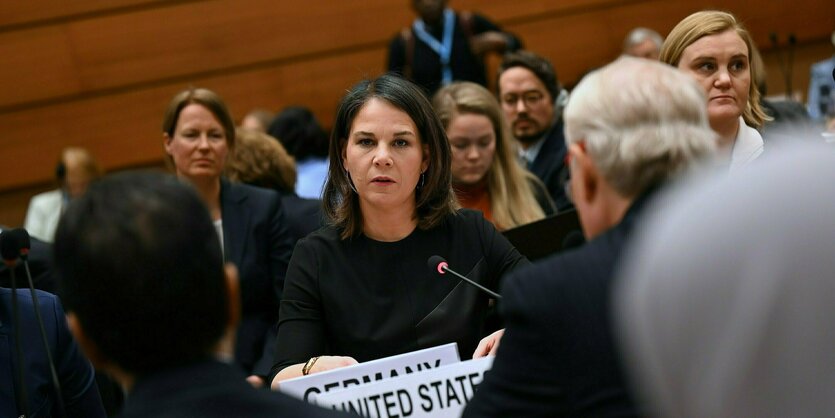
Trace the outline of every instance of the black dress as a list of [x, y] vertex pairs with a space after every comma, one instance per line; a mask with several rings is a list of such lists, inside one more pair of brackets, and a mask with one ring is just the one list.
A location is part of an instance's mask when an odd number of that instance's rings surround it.
[[478, 211], [462, 210], [456, 215], [449, 215], [440, 226], [429, 230], [417, 230], [398, 242], [378, 242], [361, 235], [344, 240], [339, 239], [339, 230], [333, 227], [324, 228], [299, 241], [290, 262], [279, 317], [279, 335], [273, 375], [287, 366], [304, 362], [313, 356], [324, 355], [350, 356], [361, 362], [457, 341], [461, 358], [469, 358], [482, 335], [483, 321], [488, 304], [486, 295], [448, 274], [442, 276], [430, 270], [426, 262], [432, 255], [440, 255], [448, 261], [450, 268], [491, 289], [496, 289], [503, 274], [528, 262]]

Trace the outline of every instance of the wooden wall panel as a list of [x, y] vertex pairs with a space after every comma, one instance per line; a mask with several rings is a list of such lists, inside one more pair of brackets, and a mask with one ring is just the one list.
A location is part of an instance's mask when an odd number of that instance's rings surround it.
[[[35, 61], [29, 60], [0, 72], [0, 108], [5, 107], [13, 110], [15, 105], [52, 97], [131, 86], [141, 88], [147, 84], [199, 75], [245, 71], [255, 66], [274, 65], [290, 58], [303, 59], [320, 55], [330, 55], [359, 48], [378, 47], [394, 34], [399, 26], [396, 22], [408, 20], [409, 10], [390, 0], [370, 0], [362, 2], [334, 2], [330, 0], [313, 0], [289, 13], [271, 0], [218, 0], [220, 1], [185, 3], [181, 5], [85, 20], [68, 24], [32, 30], [37, 37], [49, 37], [52, 45], [63, 45], [57, 58], [48, 60], [47, 65], [69, 56], [73, 60], [75, 82], [55, 86], [51, 84], [37, 85], [39, 80], [63, 77], [67, 72], [65, 66], [41, 65]], [[0, 43], [22, 51], [33, 50], [37, 47], [28, 37], [16, 37], [14, 33], [0, 34]], [[30, 88], [9, 95], [4, 87], [13, 80], [25, 80]], [[369, 17], [382, 16], [390, 25], [369, 24]], [[376, 64], [381, 68], [385, 64], [381, 61]]]
[[223, 96], [235, 118], [239, 119], [253, 107], [265, 107], [276, 109], [295, 104], [308, 105], [325, 123], [330, 123], [339, 98], [352, 83], [362, 78], [379, 74], [381, 70], [378, 64], [386, 55], [383, 49], [338, 56], [329, 56], [279, 67], [193, 79], [182, 83], [173, 83], [150, 88], [42, 107], [33, 110], [0, 114], [0, 126], [4, 126], [4, 134], [0, 139], [4, 162], [0, 170], [9, 175], [0, 175], [0, 190], [20, 184], [34, 183], [49, 178], [59, 150], [66, 145], [86, 146], [108, 168], [157, 162], [162, 157], [161, 126], [162, 115], [169, 100], [179, 91], [191, 85], [211, 88]]
[[79, 84], [72, 52], [72, 46], [68, 41], [61, 26], [51, 26], [44, 28], [11, 32], [0, 34], [0, 56], [4, 57], [4, 63], [0, 67], [0, 107], [21, 101], [42, 100], [79, 91], [81, 86]]
[[21, 1], [11, 0], [0, 2], [0, 27], [16, 27], [28, 25], [46, 24], [50, 21], [63, 20], [94, 14], [101, 14], [123, 10], [128, 7], [144, 6], [167, 3], [174, 3], [176, 0], [29, 0]]

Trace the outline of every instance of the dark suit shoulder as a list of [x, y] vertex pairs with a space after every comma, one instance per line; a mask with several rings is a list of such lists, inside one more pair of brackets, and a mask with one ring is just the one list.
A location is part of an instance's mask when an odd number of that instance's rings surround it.
[[283, 394], [264, 390], [255, 390], [246, 382], [243, 374], [232, 366], [216, 362], [206, 362], [186, 366], [147, 377], [136, 385], [125, 406], [122, 417], [127, 418], [152, 417], [161, 418], [180, 418], [247, 417], [251, 418], [286, 417], [337, 417], [346, 415], [314, 406]]
[[276, 191], [269, 189], [245, 184], [223, 181], [222, 184], [221, 199], [228, 198], [238, 200], [243, 199], [252, 198], [258, 201], [266, 201], [279, 200], [279, 195]]
[[509, 314], [516, 311], [520, 312], [539, 313], [553, 315], [554, 310], [559, 308], [555, 306], [555, 300], [571, 299], [578, 292], [596, 292], [603, 281], [609, 282], [614, 262], [619, 254], [625, 236], [621, 230], [617, 227], [578, 248], [562, 253], [556, 254], [513, 272], [506, 280], [502, 292], [503, 296], [502, 309]]

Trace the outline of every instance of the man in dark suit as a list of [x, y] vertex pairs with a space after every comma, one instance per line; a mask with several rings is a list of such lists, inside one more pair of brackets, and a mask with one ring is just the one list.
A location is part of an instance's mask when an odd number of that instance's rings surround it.
[[567, 176], [567, 172], [564, 162], [566, 152], [561, 111], [559, 104], [562, 90], [558, 82], [555, 70], [549, 61], [528, 51], [521, 51], [506, 55], [498, 70], [498, 97], [507, 120], [521, 148], [521, 159], [528, 169], [544, 182], [559, 211], [569, 209], [573, 206], [566, 196], [564, 186]]
[[430, 97], [441, 87], [454, 81], [471, 81], [487, 87], [485, 60], [486, 53], [502, 53], [519, 49], [522, 42], [515, 36], [505, 31], [485, 17], [471, 12], [456, 12], [447, 7], [448, 0], [410, 0], [413, 11], [417, 14], [417, 18], [410, 27], [404, 28], [390, 41], [388, 57], [388, 71], [397, 73], [421, 86]]
[[219, 239], [206, 207], [193, 189], [172, 177], [153, 173], [127, 173], [104, 179], [93, 185], [84, 196], [71, 204], [58, 228], [54, 250], [60, 293], [67, 309], [69, 326], [83, 350], [97, 367], [106, 370], [127, 388], [128, 395], [122, 417], [228, 417], [331, 416], [331, 412], [311, 406], [279, 394], [256, 390], [246, 383], [244, 372], [231, 364], [236, 327], [240, 317], [240, 293], [235, 266], [224, 264]]
[[625, 381], [612, 327], [609, 301], [613, 274], [624, 245], [649, 194], [670, 178], [712, 155], [715, 148], [714, 135], [708, 124], [704, 99], [699, 86], [682, 73], [660, 63], [629, 57], [624, 57], [586, 77], [574, 91], [566, 109], [566, 134], [570, 159], [571, 191], [588, 244], [566, 253], [555, 255], [528, 268], [512, 273], [505, 281], [501, 309], [507, 327], [499, 346], [498, 334], [484, 339], [475, 356], [498, 350], [493, 366], [465, 412], [466, 417], [495, 416], [537, 416], [620, 417], [635, 416], [639, 413]]
[[[0, 367], [0, 417], [17, 417], [28, 412], [28, 416], [62, 416], [82, 418], [106, 417], [97, 388], [92, 365], [80, 352], [67, 327], [65, 316], [57, 297], [47, 292], [37, 291], [38, 305], [59, 380], [66, 415], [60, 415], [46, 352], [37, 323], [34, 303], [29, 289], [17, 289], [17, 294], [20, 329], [20, 342], [23, 349], [23, 359], [17, 358], [15, 324], [12, 311], [12, 290], [0, 287], [0, 362], [10, 367]], [[24, 391], [18, 385], [18, 371], [22, 368], [24, 372]], [[25, 393], [26, 407], [22, 405], [21, 393]], [[21, 277], [16, 275], [18, 285], [22, 284]]]

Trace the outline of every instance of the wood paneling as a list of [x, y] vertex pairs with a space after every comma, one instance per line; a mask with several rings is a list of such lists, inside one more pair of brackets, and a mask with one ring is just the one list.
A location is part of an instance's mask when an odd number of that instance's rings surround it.
[[[389, 38], [414, 18], [406, 0], [309, 0], [305, 2], [277, 0], [41, 0], [34, 2], [9, 1], [0, 3], [0, 54], [7, 58], [0, 70], [0, 193], [0, 223], [16, 225], [23, 221], [19, 194], [48, 188], [59, 149], [72, 144], [89, 148], [107, 169], [159, 163], [162, 155], [159, 127], [162, 111], [172, 95], [191, 84], [216, 89], [227, 101], [236, 119], [255, 106], [276, 110], [288, 105], [310, 106], [326, 126], [330, 126], [338, 99], [353, 82], [382, 72]], [[770, 46], [769, 33], [776, 32], [784, 45], [790, 32], [798, 38], [794, 76], [795, 89], [805, 91], [810, 63], [830, 56], [829, 35], [835, 27], [835, 4], [825, 0], [763, 1], [753, 6], [743, 0], [705, 1], [663, 0], [454, 0], [452, 7], [481, 12], [523, 38], [527, 47], [553, 60], [562, 81], [573, 85], [585, 71], [604, 64], [619, 55], [622, 39], [633, 26], [649, 26], [665, 34], [684, 16], [699, 9], [717, 7], [734, 12], [748, 25], [764, 52], [771, 95], [783, 91], [776, 53]]]
[[84, 18], [84, 16], [99, 15], [108, 13], [125, 12], [127, 8], [133, 8], [158, 4], [175, 3], [175, 0], [37, 0], [33, 1], [0, 1], [0, 28], [17, 27], [28, 25], [48, 24], [55, 21]]
[[162, 155], [161, 118], [166, 105], [173, 95], [190, 85], [211, 88], [223, 96], [236, 119], [240, 118], [250, 109], [258, 106], [276, 109], [295, 104], [308, 105], [323, 121], [330, 122], [340, 97], [352, 83], [362, 78], [376, 75], [382, 72], [379, 64], [386, 54], [383, 49], [332, 56], [271, 68], [200, 78], [133, 91], [42, 107], [31, 110], [0, 114], [0, 125], [5, 127], [0, 142], [4, 157], [0, 172], [15, 175], [0, 175], [0, 189], [41, 181], [49, 177], [59, 150], [66, 145], [85, 146], [109, 168], [158, 161]]

